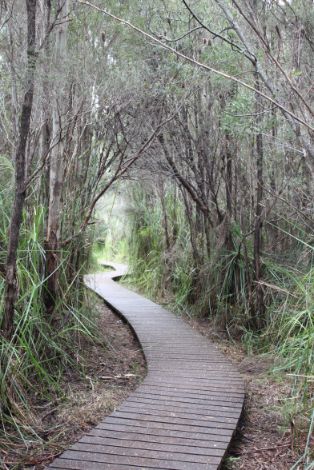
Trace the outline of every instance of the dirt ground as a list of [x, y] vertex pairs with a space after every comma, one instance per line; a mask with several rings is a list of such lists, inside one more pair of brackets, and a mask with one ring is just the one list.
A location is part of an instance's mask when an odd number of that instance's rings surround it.
[[[225, 334], [214, 328], [210, 329], [207, 321], [187, 320], [191, 326], [216, 343], [229, 359], [237, 365], [245, 381], [246, 397], [243, 414], [236, 433], [230, 447], [221, 470], [290, 470], [302, 454], [305, 447], [307, 435], [307, 424], [303, 414], [296, 415], [292, 406], [293, 415], [289, 416], [289, 400], [293, 399], [293, 385], [284, 374], [280, 374], [276, 377], [270, 373], [273, 363], [273, 358], [269, 355], [258, 356], [245, 354], [242, 344], [229, 342]], [[293, 470], [304, 470], [303, 462]], [[314, 435], [312, 441], [312, 448], [314, 451]]]
[[96, 307], [100, 312], [98, 329], [103, 332], [103, 339], [105, 346], [93, 344], [89, 342], [82, 342], [76, 358], [84, 363], [84, 374], [70, 372], [63, 379], [62, 387], [64, 394], [63, 398], [49, 403], [39, 404], [37, 410], [42, 430], [40, 437], [46, 442], [40, 445], [37, 441], [25, 451], [25, 446], [15, 447], [5, 458], [4, 470], [20, 470], [24, 469], [40, 470], [56, 456], [103, 418], [114, 410], [138, 385], [142, 380], [146, 372], [145, 360], [137, 342], [128, 326], [105, 306], [102, 301], [94, 296]]

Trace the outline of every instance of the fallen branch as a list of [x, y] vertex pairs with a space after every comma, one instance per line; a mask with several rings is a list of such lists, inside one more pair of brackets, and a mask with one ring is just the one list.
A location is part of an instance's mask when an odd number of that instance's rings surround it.
[[111, 376], [100, 376], [99, 378], [103, 380], [107, 380], [122, 379], [127, 378], [127, 379], [131, 378], [136, 377], [138, 376], [136, 374], [128, 373], [127, 374]]

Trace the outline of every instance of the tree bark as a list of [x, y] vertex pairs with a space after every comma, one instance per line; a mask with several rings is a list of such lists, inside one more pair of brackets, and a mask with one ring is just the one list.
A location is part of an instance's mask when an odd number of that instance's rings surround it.
[[[260, 327], [263, 321], [265, 310], [264, 295], [263, 288], [260, 282], [262, 276], [261, 269], [262, 224], [262, 216], [263, 208], [262, 204], [263, 196], [263, 162], [264, 158], [263, 139], [260, 128], [262, 123], [263, 118], [260, 112], [262, 108], [261, 98], [260, 95], [256, 94], [256, 122], [258, 130], [256, 138], [256, 199], [255, 214], [254, 237], [254, 279], [256, 283], [256, 296], [254, 310], [255, 327]], [[256, 88], [259, 89], [260, 87], [259, 75], [256, 72]]]
[[44, 299], [47, 314], [51, 315], [54, 311], [58, 288], [58, 268], [60, 261], [60, 228], [62, 213], [62, 189], [64, 177], [64, 135], [63, 135], [65, 123], [66, 79], [64, 72], [67, 56], [67, 27], [68, 29], [67, 17], [69, 10], [69, 0], [58, 0], [57, 4], [60, 15], [60, 21], [56, 29], [55, 56], [55, 63], [59, 70], [60, 80], [53, 100], [52, 113], [52, 148], [49, 163], [49, 200], [48, 215], [47, 232], [45, 244], [46, 256], [46, 278], [47, 280], [45, 288]]
[[12, 337], [14, 330], [14, 317], [15, 305], [18, 294], [17, 271], [17, 253], [24, 206], [26, 194], [25, 178], [26, 150], [28, 137], [30, 128], [30, 124], [33, 102], [36, 60], [37, 56], [35, 51], [36, 33], [36, 0], [26, 0], [27, 20], [27, 76], [26, 91], [24, 95], [22, 107], [20, 115], [19, 132], [17, 148], [15, 156], [15, 190], [14, 199], [9, 230], [9, 237], [6, 267], [4, 310], [4, 315], [1, 327], [2, 333], [8, 340]]
[[165, 197], [166, 199], [166, 194], [164, 186], [164, 183], [161, 179], [159, 182], [159, 195], [161, 203], [162, 212], [163, 216], [162, 215], [164, 234], [166, 251], [169, 252], [171, 247], [168, 218]]

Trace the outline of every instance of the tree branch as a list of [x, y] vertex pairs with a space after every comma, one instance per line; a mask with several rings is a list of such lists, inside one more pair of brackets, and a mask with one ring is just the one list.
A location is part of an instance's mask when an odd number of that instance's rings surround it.
[[280, 109], [284, 113], [313, 132], [314, 128], [280, 103], [263, 92], [255, 88], [247, 83], [240, 80], [233, 76], [209, 66], [192, 58], [173, 48], [152, 35], [144, 31], [126, 20], [122, 19], [103, 9], [93, 4], [86, 0], [78, 0], [80, 4], [86, 5], [102, 13], [120, 23], [127, 26], [147, 38], [158, 44], [163, 48], [169, 51], [188, 62], [201, 68], [232, 81], [248, 89], [253, 92], [258, 94]]

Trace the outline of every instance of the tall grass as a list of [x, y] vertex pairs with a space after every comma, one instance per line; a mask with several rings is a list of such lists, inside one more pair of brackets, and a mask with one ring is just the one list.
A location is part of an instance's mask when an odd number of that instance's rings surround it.
[[[15, 312], [14, 336], [9, 341], [0, 336], [0, 435], [1, 447], [9, 449], [13, 441], [17, 442], [21, 441], [25, 447], [32, 442], [43, 438], [42, 424], [33, 407], [34, 403], [51, 401], [62, 394], [61, 383], [64, 372], [70, 368], [77, 368], [77, 351], [79, 339], [83, 336], [94, 340], [96, 334], [92, 315], [86, 305], [78, 273], [70, 279], [68, 275], [68, 267], [71, 257], [70, 251], [63, 250], [60, 254], [60, 294], [55, 310], [54, 319], [47, 317], [43, 302], [43, 293], [45, 286], [44, 266], [45, 262], [44, 239], [45, 208], [39, 204], [34, 204], [24, 212], [24, 216], [18, 252], [17, 271], [19, 294]], [[0, 263], [4, 264], [5, 260], [10, 206], [10, 184], [6, 183], [0, 193], [0, 246], [1, 250]], [[4, 273], [0, 270], [0, 321], [3, 314]]]
[[286, 276], [285, 283], [280, 289], [280, 304], [278, 301], [270, 306], [269, 311], [269, 324], [263, 333], [262, 339], [268, 343], [274, 345], [276, 352], [283, 358], [280, 367], [291, 373], [300, 384], [307, 385], [309, 380], [314, 381], [314, 267], [310, 267], [309, 271], [305, 274], [297, 273], [293, 270], [285, 270]]
[[133, 278], [138, 287], [145, 293], [162, 301], [166, 300], [173, 310], [191, 315], [200, 315], [204, 317], [210, 317], [225, 327], [238, 327], [241, 322], [247, 325], [250, 320], [249, 291], [249, 282], [252, 258], [251, 249], [248, 245], [244, 246], [242, 234], [236, 225], [231, 227], [234, 250], [228, 252], [223, 249], [219, 251], [213, 251], [210, 259], [204, 253], [202, 265], [197, 264], [194, 258], [190, 241], [190, 234], [184, 208], [180, 200], [174, 200], [170, 193], [165, 195], [165, 203], [168, 219], [168, 229], [170, 233], [176, 231], [170, 249], [166, 248], [163, 227], [163, 216], [161, 203], [159, 199], [152, 196], [147, 197], [144, 190], [136, 187], [132, 190], [133, 204], [133, 210], [129, 212], [130, 233], [129, 238], [129, 261], [133, 269]]
[[130, 209], [128, 213], [129, 218], [130, 230], [128, 241], [129, 247], [129, 262], [136, 283], [141, 290], [150, 296], [163, 296], [164, 284], [166, 273], [166, 268], [164, 252], [164, 246], [162, 240], [161, 217], [160, 206], [156, 205], [152, 206], [152, 201], [141, 188], [135, 188], [132, 195], [136, 205], [136, 211]]
[[[298, 461], [292, 466], [291, 470], [302, 468], [309, 470], [314, 468], [313, 463], [314, 456], [311, 444], [313, 436], [314, 416], [313, 410], [314, 358], [314, 270], [312, 266], [306, 274], [297, 274], [291, 269], [286, 275], [286, 287], [290, 286], [281, 295], [281, 302], [270, 306], [269, 311], [269, 324], [259, 339], [258, 345], [265, 351], [271, 350], [279, 359], [274, 369], [275, 373], [285, 373], [287, 378], [291, 380], [291, 396], [284, 406], [288, 408], [289, 421], [293, 422], [303, 416], [302, 428], [308, 427], [308, 433], [304, 452]], [[300, 431], [296, 427], [296, 432]]]

